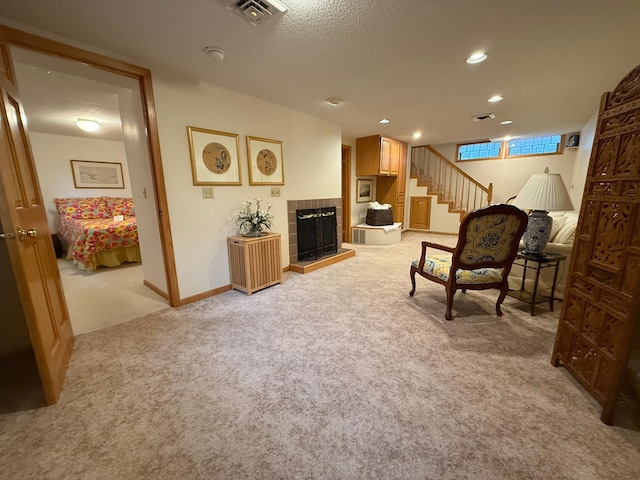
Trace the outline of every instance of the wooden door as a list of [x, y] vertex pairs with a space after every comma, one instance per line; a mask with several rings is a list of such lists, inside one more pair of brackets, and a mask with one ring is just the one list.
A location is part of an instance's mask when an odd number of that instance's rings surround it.
[[341, 150], [342, 167], [341, 176], [342, 180], [341, 187], [342, 209], [343, 220], [342, 223], [342, 241], [349, 243], [351, 242], [351, 147], [346, 145], [342, 145]]
[[389, 173], [392, 175], [398, 175], [400, 159], [400, 143], [396, 141], [392, 140], [390, 143], [390, 152]]
[[383, 175], [389, 175], [391, 167], [391, 141], [385, 138], [381, 138], [380, 152], [380, 156], [379, 173]]
[[403, 223], [403, 229], [406, 228], [404, 224], [406, 183], [407, 151], [407, 145], [403, 143], [399, 143], [399, 159], [397, 178], [397, 208], [394, 214], [394, 221]]
[[407, 157], [408, 146], [403, 143], [399, 143], [399, 155], [398, 178], [398, 195], [405, 196], [406, 188]]
[[8, 45], [4, 33], [0, 31], [0, 92], [2, 99], [0, 114], [0, 221], [4, 228], [2, 241], [6, 242], [38, 367], [47, 403], [52, 404], [58, 400], [73, 346], [73, 335], [54, 252], [25, 124], [24, 111], [20, 101]]
[[417, 196], [411, 197], [410, 212], [410, 220], [409, 227], [417, 229], [430, 229], [430, 218], [431, 196]]
[[552, 358], [553, 365], [561, 364], [603, 405], [602, 420], [606, 423], [612, 423], [615, 404], [631, 346], [634, 328], [638, 328], [640, 312], [640, 132], [640, 65], [624, 79], [611, 94], [603, 94], [596, 130], [569, 270], [568, 291], [565, 295]]

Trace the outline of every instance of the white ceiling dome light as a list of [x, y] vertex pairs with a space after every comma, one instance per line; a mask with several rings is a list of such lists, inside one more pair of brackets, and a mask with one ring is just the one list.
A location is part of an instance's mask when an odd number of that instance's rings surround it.
[[223, 61], [225, 56], [225, 52], [221, 49], [217, 47], [209, 46], [204, 49], [205, 53], [211, 57], [211, 58], [217, 62], [219, 62]]
[[100, 129], [100, 125], [97, 121], [93, 120], [83, 119], [77, 119], [76, 124], [81, 130], [88, 132], [94, 132]]
[[474, 53], [469, 57], [466, 59], [466, 63], [471, 64], [475, 64], [480, 63], [487, 59], [488, 55], [484, 52], [479, 51]]

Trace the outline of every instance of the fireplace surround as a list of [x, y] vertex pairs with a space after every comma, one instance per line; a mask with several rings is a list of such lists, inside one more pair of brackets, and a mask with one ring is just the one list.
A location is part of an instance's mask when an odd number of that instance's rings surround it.
[[289, 235], [289, 256], [290, 264], [296, 264], [300, 262], [315, 259], [298, 259], [298, 252], [299, 243], [298, 232], [298, 221], [296, 211], [299, 210], [324, 209], [335, 208], [335, 236], [337, 249], [339, 250], [343, 240], [342, 235], [342, 220], [343, 216], [342, 207], [342, 198], [328, 198], [326, 199], [296, 200], [289, 200], [287, 203]]

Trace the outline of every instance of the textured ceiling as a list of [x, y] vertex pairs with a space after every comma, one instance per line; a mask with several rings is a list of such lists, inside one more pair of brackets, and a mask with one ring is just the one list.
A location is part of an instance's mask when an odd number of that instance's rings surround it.
[[[341, 124], [344, 135], [355, 137], [383, 133], [411, 143], [441, 143], [485, 138], [579, 131], [598, 107], [601, 94], [612, 89], [623, 76], [640, 63], [637, 27], [640, 23], [639, 0], [542, 0], [526, 2], [510, 0], [283, 0], [289, 11], [256, 27], [227, 9], [228, 0], [189, 0], [179, 1], [135, 0], [67, 0], [58, 3], [47, 0], [0, 0], [0, 15], [15, 27], [17, 22], [113, 52], [121, 58], [152, 69], [166, 68]], [[490, 57], [483, 64], [469, 65], [463, 60], [476, 50], [486, 50]], [[211, 44], [226, 51], [224, 62], [215, 62], [202, 51]], [[470, 116], [494, 112], [496, 119], [474, 123]], [[332, 95], [344, 98], [339, 108], [330, 107], [324, 100]], [[497, 93], [506, 98], [494, 105], [486, 100]], [[410, 136], [416, 130], [424, 135], [416, 142]], [[377, 123], [383, 116], [392, 120], [386, 126]], [[499, 125], [505, 119], [513, 120], [512, 126]]]

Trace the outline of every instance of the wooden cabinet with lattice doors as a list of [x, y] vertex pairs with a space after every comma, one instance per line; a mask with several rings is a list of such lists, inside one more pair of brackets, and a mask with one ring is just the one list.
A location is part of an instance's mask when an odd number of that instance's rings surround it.
[[640, 133], [640, 65], [622, 80], [613, 92], [604, 94], [601, 103], [570, 264], [568, 280], [552, 358], [552, 364], [564, 366], [594, 397], [603, 407], [601, 418], [606, 423], [612, 423], [616, 401], [627, 365], [635, 330], [640, 322]]
[[233, 236], [228, 238], [228, 249], [231, 287], [251, 295], [255, 291], [283, 282], [281, 255], [280, 234], [271, 232], [259, 237], [253, 237]]

